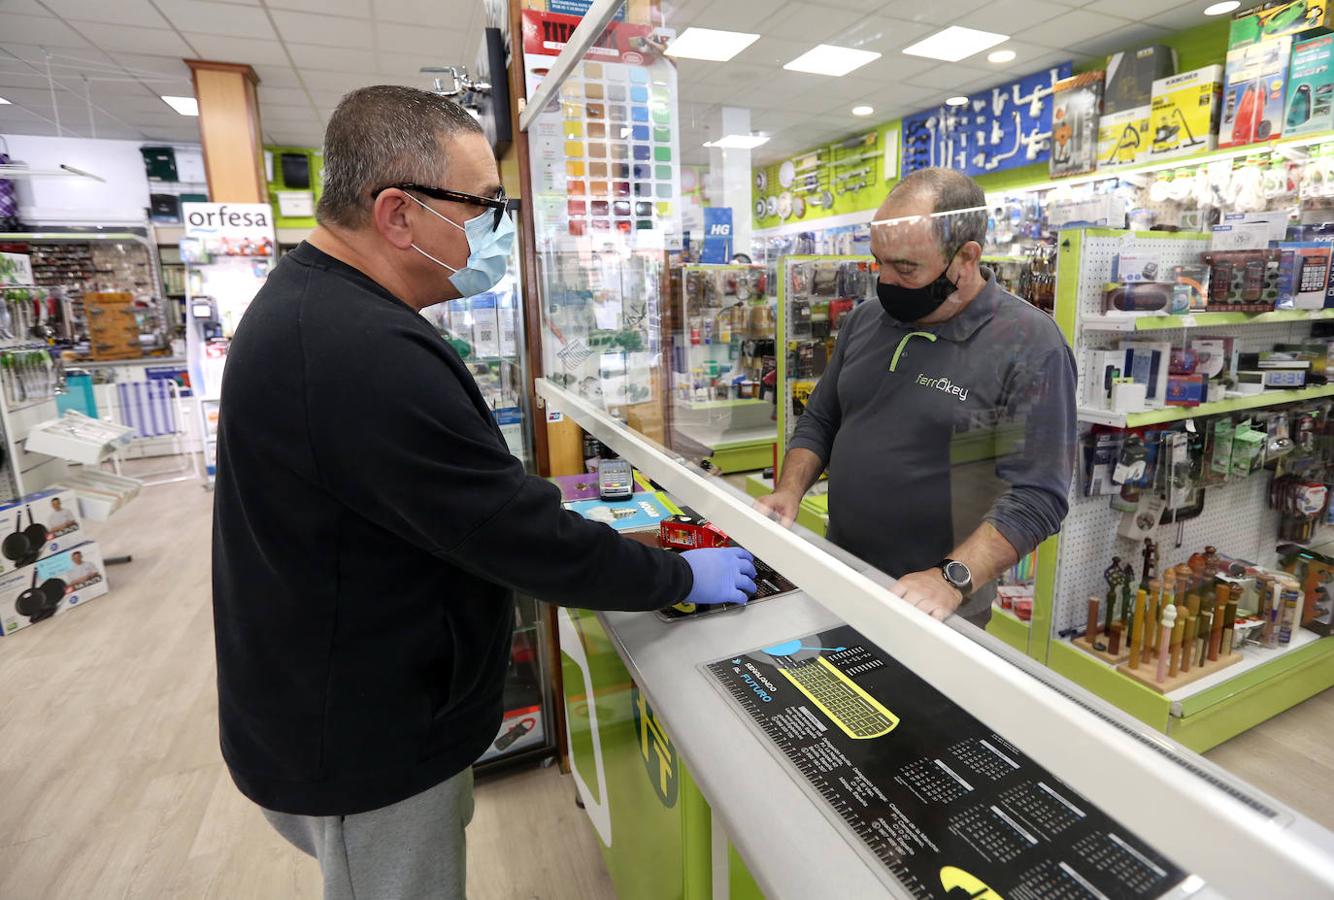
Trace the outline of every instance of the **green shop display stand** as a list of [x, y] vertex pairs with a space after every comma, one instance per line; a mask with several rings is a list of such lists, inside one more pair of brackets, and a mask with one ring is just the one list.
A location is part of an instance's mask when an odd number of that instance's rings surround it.
[[625, 667], [598, 616], [590, 611], [559, 609], [561, 657], [569, 744], [569, 762], [584, 805], [596, 832], [608, 872], [621, 899], [675, 898], [706, 900], [712, 896], [711, 819], [709, 809], [677, 755], [669, 735]]

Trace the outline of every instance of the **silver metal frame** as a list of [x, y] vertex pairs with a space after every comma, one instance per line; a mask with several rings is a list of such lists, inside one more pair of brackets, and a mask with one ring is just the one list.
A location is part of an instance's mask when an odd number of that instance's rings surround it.
[[1230, 895], [1303, 898], [1328, 895], [1334, 885], [1334, 834], [1236, 780], [1165, 736], [1157, 735], [1073, 685], [1012, 654], [995, 652], [964, 633], [964, 622], [951, 629], [904, 603], [890, 589], [893, 580], [873, 570], [859, 570], [823, 548], [830, 545], [801, 529], [785, 530], [752, 508], [749, 499], [584, 400], [544, 379], [536, 380], [537, 391], [550, 407], [559, 410], [762, 558], [782, 561], [784, 574], [823, 605], [1090, 800], [1183, 865]]
[[[540, 113], [557, 93], [574, 68], [583, 58], [586, 51], [604, 31], [625, 0], [594, 0], [547, 75], [519, 114], [519, 130], [526, 132]], [[521, 36], [514, 36], [515, 40], [521, 40]]]

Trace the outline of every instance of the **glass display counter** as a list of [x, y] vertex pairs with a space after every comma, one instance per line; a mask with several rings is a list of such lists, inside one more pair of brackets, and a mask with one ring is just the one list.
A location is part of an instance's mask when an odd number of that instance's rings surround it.
[[673, 270], [671, 316], [669, 325], [672, 380], [670, 446], [689, 458], [708, 459], [714, 469], [727, 473], [757, 469], [772, 465], [776, 437], [775, 408], [776, 355], [775, 351], [776, 271], [773, 267], [737, 265], [684, 265]]

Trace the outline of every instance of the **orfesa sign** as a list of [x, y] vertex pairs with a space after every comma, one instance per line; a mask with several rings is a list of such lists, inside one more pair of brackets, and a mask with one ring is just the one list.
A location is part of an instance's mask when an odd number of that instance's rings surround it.
[[265, 237], [272, 239], [273, 227], [271, 206], [263, 203], [200, 203], [188, 202], [181, 205], [186, 236], [199, 237], [214, 236], [218, 237], [259, 239]]

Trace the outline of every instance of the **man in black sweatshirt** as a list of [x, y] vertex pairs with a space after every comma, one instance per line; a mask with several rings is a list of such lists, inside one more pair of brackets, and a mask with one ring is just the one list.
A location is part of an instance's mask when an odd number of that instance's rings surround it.
[[471, 814], [471, 767], [498, 731], [516, 589], [558, 604], [597, 609], [653, 610], [686, 600], [698, 603], [736, 602], [754, 591], [751, 557], [737, 548], [676, 555], [654, 550], [562, 509], [557, 488], [528, 474], [511, 454], [463, 361], [418, 312], [426, 306], [487, 290], [503, 274], [513, 227], [490, 147], [473, 118], [449, 100], [415, 89], [380, 85], [346, 95], [327, 125], [319, 228], [275, 268], [247, 311], [231, 345], [222, 391], [214, 524], [214, 607], [222, 752], [236, 784], [289, 840], [321, 861], [326, 897], [454, 897], [464, 895], [464, 828]]

